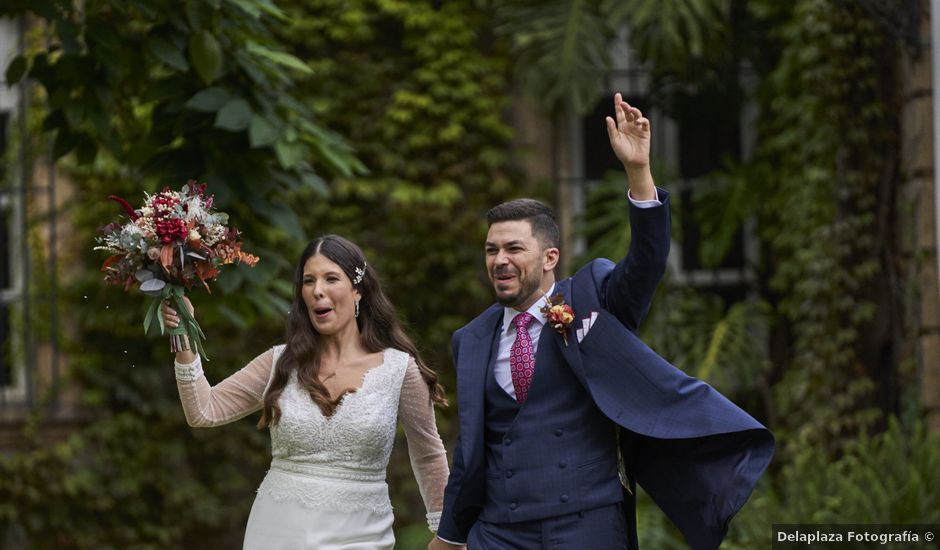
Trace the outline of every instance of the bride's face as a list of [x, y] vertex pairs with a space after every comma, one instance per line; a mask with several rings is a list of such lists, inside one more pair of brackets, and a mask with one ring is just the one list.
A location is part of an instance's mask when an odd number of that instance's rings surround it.
[[315, 330], [322, 335], [332, 335], [355, 326], [355, 305], [360, 296], [349, 278], [338, 265], [320, 253], [309, 258], [305, 264], [303, 274], [302, 295], [311, 322]]

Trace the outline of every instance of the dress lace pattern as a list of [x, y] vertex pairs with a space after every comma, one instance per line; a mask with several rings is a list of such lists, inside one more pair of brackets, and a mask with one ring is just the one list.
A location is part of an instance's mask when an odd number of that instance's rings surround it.
[[[392, 511], [385, 480], [386, 469], [394, 443], [401, 390], [409, 359], [408, 353], [387, 348], [383, 353], [383, 363], [364, 373], [361, 388], [345, 395], [332, 416], [326, 417], [297, 382], [296, 375], [289, 380], [279, 399], [281, 414], [279, 423], [270, 428], [273, 458], [271, 468], [258, 490], [277, 501], [292, 500], [310, 508], [346, 512], [369, 510], [379, 513]], [[280, 346], [274, 349], [275, 364], [284, 348]]]

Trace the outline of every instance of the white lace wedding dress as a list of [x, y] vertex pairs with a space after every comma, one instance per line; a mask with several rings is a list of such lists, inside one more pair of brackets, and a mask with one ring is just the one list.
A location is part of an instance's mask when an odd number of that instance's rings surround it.
[[[281, 421], [270, 429], [273, 459], [268, 473], [259, 487], [248, 521], [244, 541], [244, 549], [323, 550], [393, 549], [392, 510], [385, 477], [396, 431], [397, 419], [401, 419], [408, 442], [409, 454], [426, 509], [430, 529], [436, 532], [448, 470], [444, 448], [438, 435], [428, 389], [412, 357], [398, 350], [388, 349], [383, 354], [383, 362], [365, 373], [360, 390], [345, 395], [333, 415], [326, 418], [293, 376], [280, 395]], [[176, 364], [176, 378], [186, 418], [192, 427], [214, 426], [231, 422], [259, 410], [282, 347], [277, 345], [216, 386], [210, 387], [204, 376], [199, 358], [190, 364]]]

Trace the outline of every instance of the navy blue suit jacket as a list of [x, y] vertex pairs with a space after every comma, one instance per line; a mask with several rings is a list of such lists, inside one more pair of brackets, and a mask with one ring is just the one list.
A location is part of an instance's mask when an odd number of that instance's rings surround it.
[[[539, 356], [545, 357], [541, 346], [550, 345], [548, 358], [565, 362], [602, 412], [620, 427], [620, 441], [630, 485], [640, 484], [680, 530], [694, 549], [716, 549], [726, 534], [729, 521], [747, 499], [773, 455], [774, 439], [767, 429], [704, 382], [688, 376], [662, 359], [634, 334], [645, 315], [663, 273], [670, 243], [669, 194], [659, 189], [661, 207], [644, 209], [630, 205], [632, 240], [629, 254], [618, 264], [603, 259], [590, 262], [570, 278], [558, 282], [555, 289], [575, 311], [576, 319], [565, 340], [547, 325], [540, 340]], [[485, 501], [484, 410], [484, 376], [492, 356], [494, 330], [501, 321], [502, 307], [496, 304], [454, 334], [453, 347], [456, 370], [460, 434], [444, 499], [444, 508], [438, 533], [446, 540], [465, 540]], [[630, 547], [637, 548], [634, 490], [624, 495]], [[580, 343], [573, 330], [595, 311], [598, 319]], [[566, 391], [562, 388], [544, 388], [540, 391]], [[538, 378], [538, 363], [533, 388]]]

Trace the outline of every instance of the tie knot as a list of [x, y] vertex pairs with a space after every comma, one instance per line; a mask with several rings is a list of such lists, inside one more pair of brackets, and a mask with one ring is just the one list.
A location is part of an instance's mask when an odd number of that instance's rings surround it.
[[526, 312], [522, 312], [514, 318], [514, 323], [517, 330], [522, 330], [526, 329], [530, 323], [534, 318], [530, 313]]

